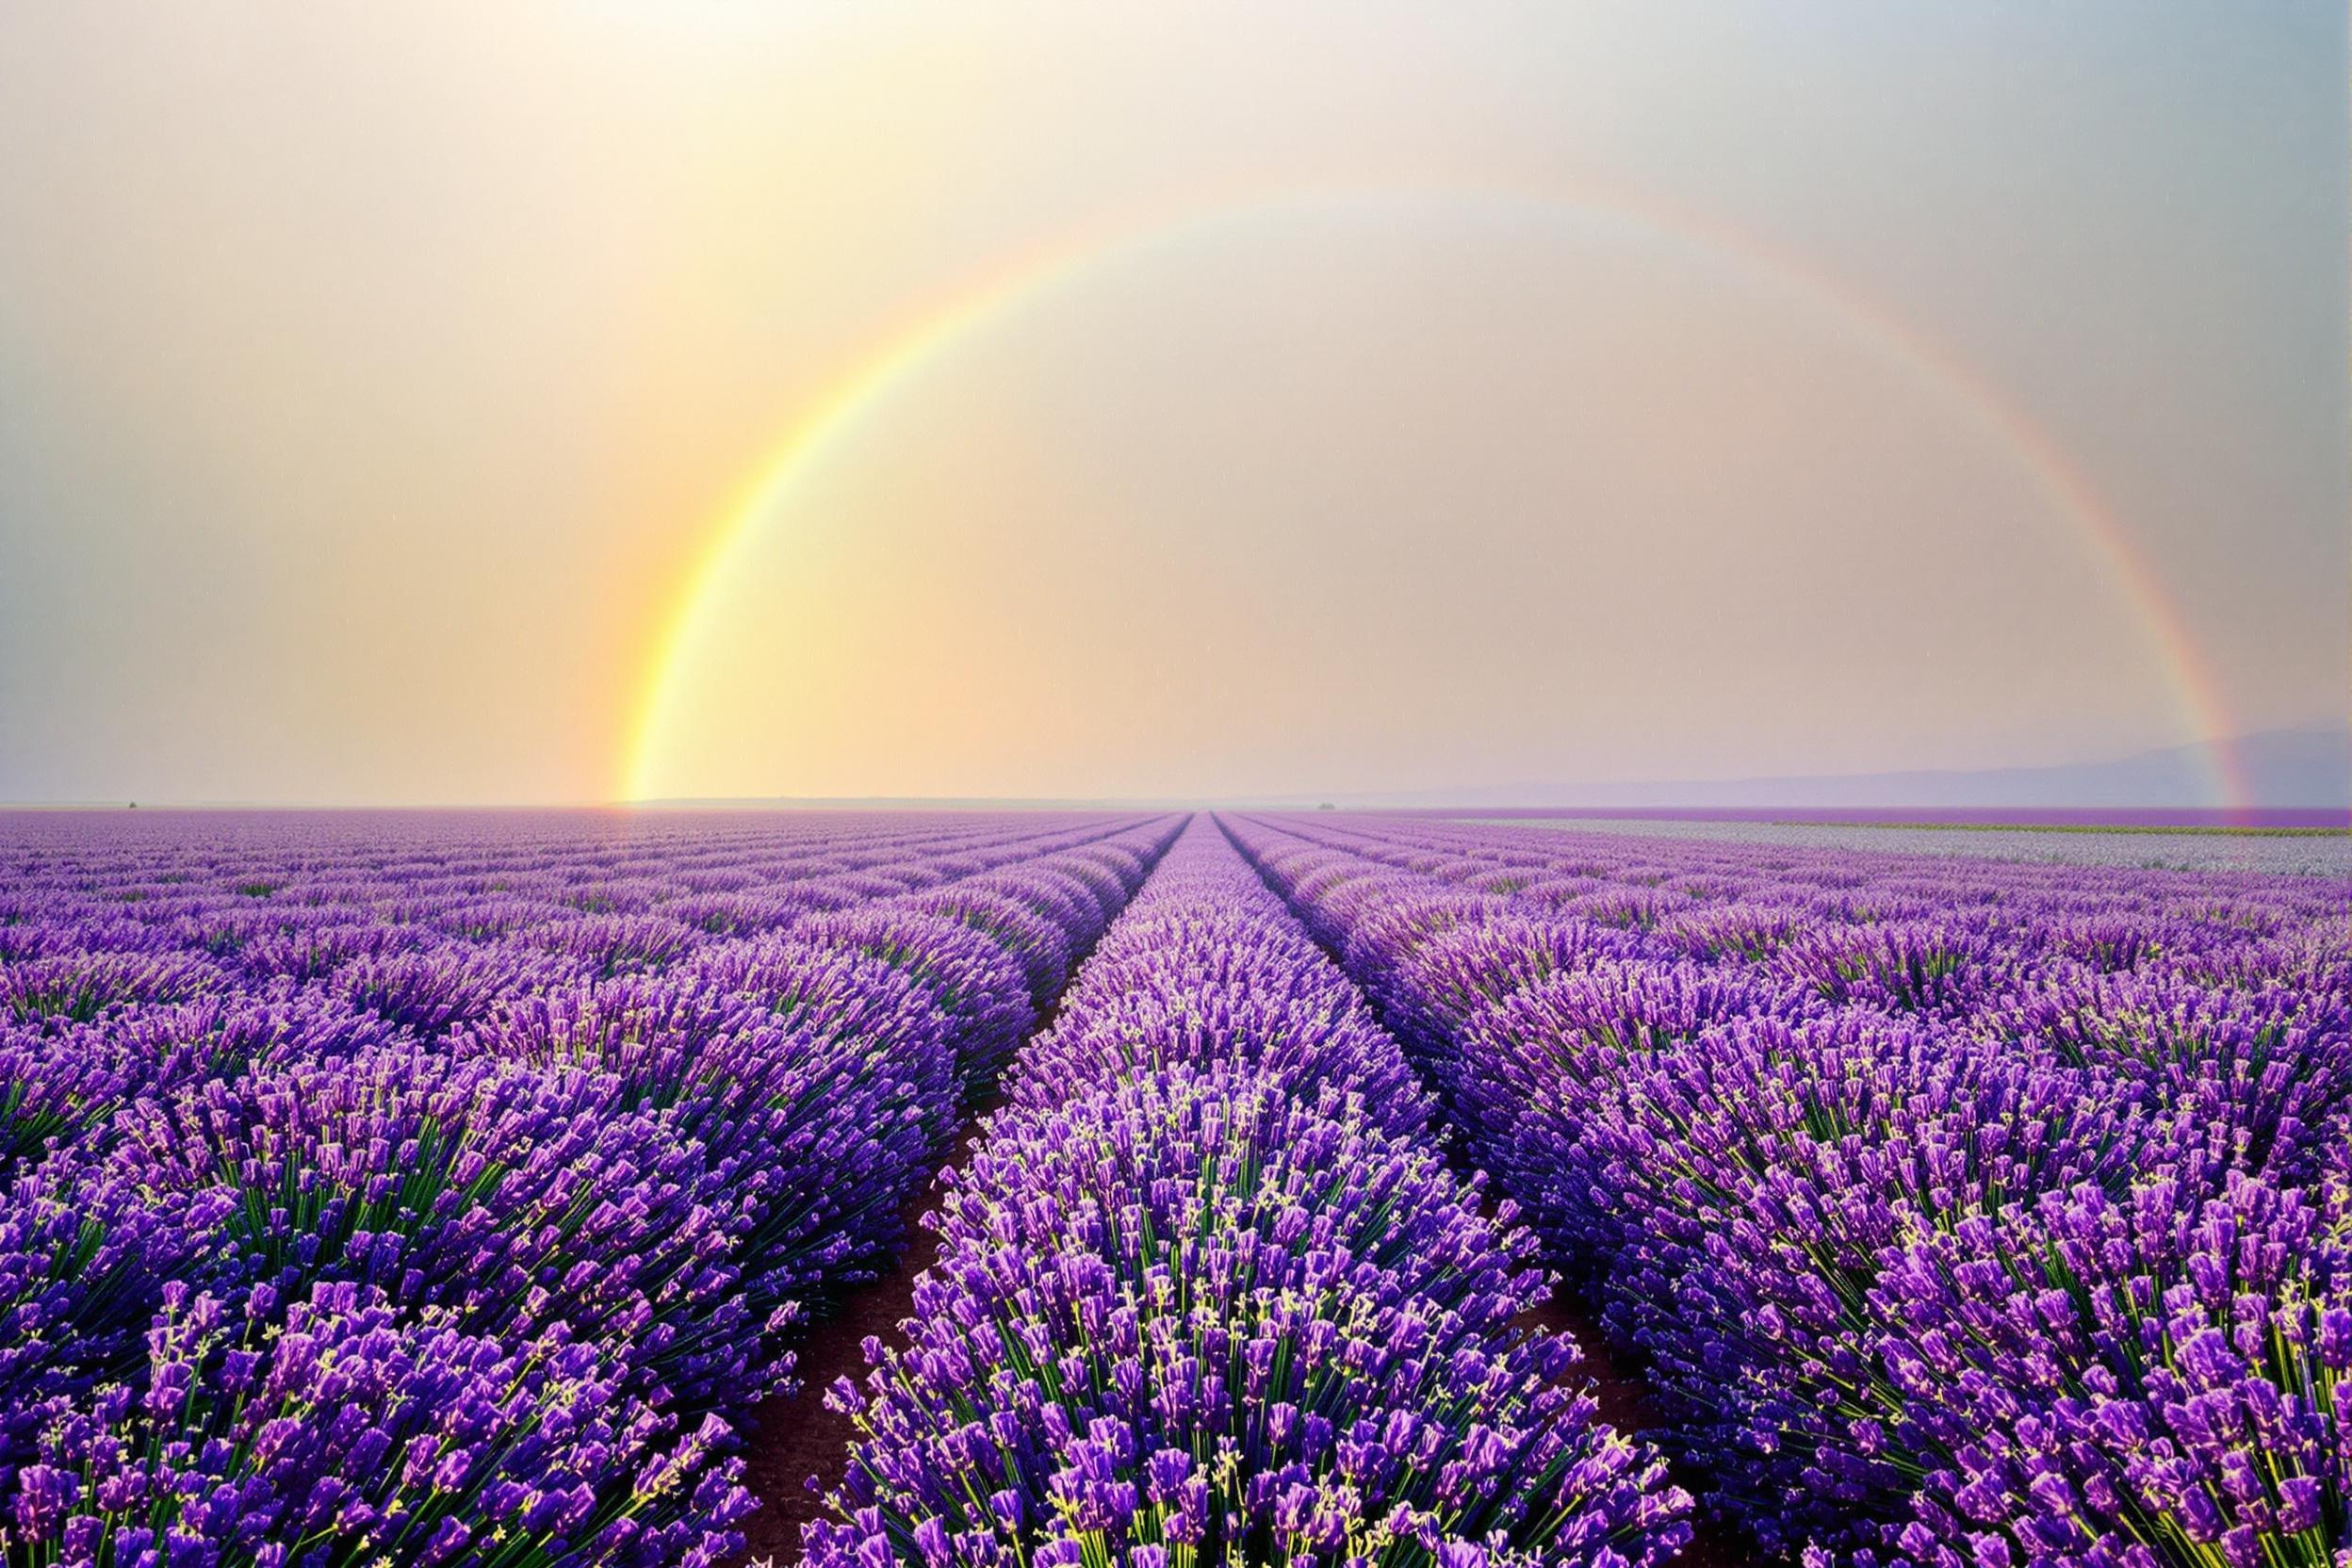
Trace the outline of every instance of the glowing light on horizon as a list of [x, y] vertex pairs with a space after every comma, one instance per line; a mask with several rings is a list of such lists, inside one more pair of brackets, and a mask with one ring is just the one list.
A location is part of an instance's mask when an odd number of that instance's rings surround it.
[[664, 721], [709, 606], [765, 526], [787, 513], [792, 493], [828, 449], [898, 386], [996, 319], [1034, 303], [1086, 272], [1194, 234], [1332, 204], [1413, 203], [1466, 209], [1487, 204], [1587, 230], [1599, 228], [1666, 242], [1800, 300], [1972, 419], [2004, 448], [2100, 561], [2147, 635], [2191, 740], [2198, 745], [2217, 801], [2234, 812], [2251, 806], [2252, 786], [2230, 744], [2233, 728], [2220, 689], [2178, 606], [2121, 520], [2057, 443], [1973, 369], [1903, 320], [1794, 256], [1722, 225], [1611, 193], [1576, 194], [1476, 181], [1292, 186], [1223, 197], [1079, 231], [1003, 266], [897, 331], [839, 381], [792, 424], [759, 468], [759, 476], [712, 533], [665, 615], [632, 706], [619, 792], [625, 802], [653, 798], [665, 748]]

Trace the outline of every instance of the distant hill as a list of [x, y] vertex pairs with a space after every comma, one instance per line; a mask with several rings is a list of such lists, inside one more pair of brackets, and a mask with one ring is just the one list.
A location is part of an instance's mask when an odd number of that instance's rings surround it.
[[[1541, 782], [1376, 795], [1339, 794], [1325, 797], [1345, 806], [1586, 808], [2185, 808], [2210, 804], [2203, 748], [2181, 744], [2099, 761], [2047, 766], [1735, 778], [1578, 783]], [[2352, 728], [2340, 727], [2272, 730], [2244, 737], [2235, 743], [2259, 808], [2352, 809]]]

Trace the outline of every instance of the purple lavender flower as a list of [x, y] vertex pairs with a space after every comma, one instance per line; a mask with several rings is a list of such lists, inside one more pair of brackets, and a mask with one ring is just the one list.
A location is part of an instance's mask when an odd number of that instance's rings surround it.
[[753, 1505], [740, 1484], [740, 1462], [719, 1458], [727, 1433], [715, 1424], [684, 1434], [624, 1390], [604, 1352], [558, 1330], [510, 1344], [402, 1314], [353, 1284], [323, 1284], [282, 1311], [266, 1285], [231, 1299], [172, 1285], [148, 1339], [147, 1394], [112, 1384], [83, 1408], [57, 1413], [41, 1430], [37, 1459], [19, 1475], [0, 1533], [8, 1549], [66, 1565], [147, 1561], [210, 1564], [282, 1561], [294, 1544], [322, 1544], [302, 1561], [519, 1564], [712, 1562], [743, 1541], [734, 1527]]

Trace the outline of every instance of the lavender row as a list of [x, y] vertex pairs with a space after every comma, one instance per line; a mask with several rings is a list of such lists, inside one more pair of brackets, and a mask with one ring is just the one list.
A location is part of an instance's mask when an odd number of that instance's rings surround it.
[[1363, 999], [1206, 818], [1194, 821], [1083, 970], [1054, 1025], [1015, 1061], [1006, 1094], [931, 1216], [940, 1257], [919, 1280], [903, 1348], [869, 1342], [870, 1377], [834, 1391], [860, 1432], [830, 1519], [808, 1527], [808, 1560], [819, 1568], [891, 1562], [1171, 1565], [1217, 1562], [1653, 1563], [1687, 1540], [1689, 1499], [1664, 1482], [1662, 1462], [1598, 1420], [1591, 1396], [1565, 1383], [1577, 1351], [1565, 1337], [1511, 1327], [1546, 1290], [1509, 1205], [1486, 1218], [1479, 1185], [1448, 1170], [1429, 1131], [1432, 1102]]
[[1594, 841], [1417, 824], [1339, 827], [1300, 819], [1247, 825], [1243, 843], [1376, 998], [1432, 1079], [1476, 1156], [1530, 1210], [1553, 1257], [1597, 1295], [1612, 1332], [1649, 1360], [1687, 1455], [1717, 1478], [1709, 1503], [1751, 1527], [1769, 1549], [1870, 1563], [2336, 1564], [2352, 1549], [2352, 1011], [2344, 903], [2295, 879], [2148, 876]]
[[1144, 874], [1171, 825], [1081, 819], [939, 821], [869, 834], [797, 820], [615, 839], [603, 825], [471, 840], [447, 827], [318, 850], [297, 818], [276, 858], [266, 826], [186, 819], [131, 853], [104, 841], [25, 846], [0, 930], [0, 1111], [7, 1113], [0, 1233], [0, 1531], [11, 1563], [710, 1562], [742, 1544], [737, 1421], [789, 1380], [791, 1331], [897, 1245], [897, 1214], [951, 1139], [960, 1095], [993, 1073]]

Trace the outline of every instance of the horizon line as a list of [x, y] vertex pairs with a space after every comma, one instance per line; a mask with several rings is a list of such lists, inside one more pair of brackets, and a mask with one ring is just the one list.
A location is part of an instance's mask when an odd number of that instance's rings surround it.
[[[1755, 821], [1821, 813], [1959, 815], [2059, 814], [2086, 817], [2159, 813], [2175, 816], [2225, 818], [2246, 814], [2249, 808], [2149, 801], [2097, 803], [1956, 802], [1707, 802], [1682, 800], [1560, 804], [1534, 801], [1392, 799], [1292, 793], [1278, 795], [1160, 796], [952, 796], [946, 795], [666, 797], [649, 800], [377, 801], [75, 799], [0, 802], [0, 813], [301, 812], [357, 814], [544, 812], [634, 814], [703, 810], [1192, 811], [1246, 810], [1360, 812], [1377, 814], [1478, 814], [1616, 818], [1724, 818]], [[2253, 815], [2352, 816], [2352, 799], [2259, 805], [2250, 808]]]

